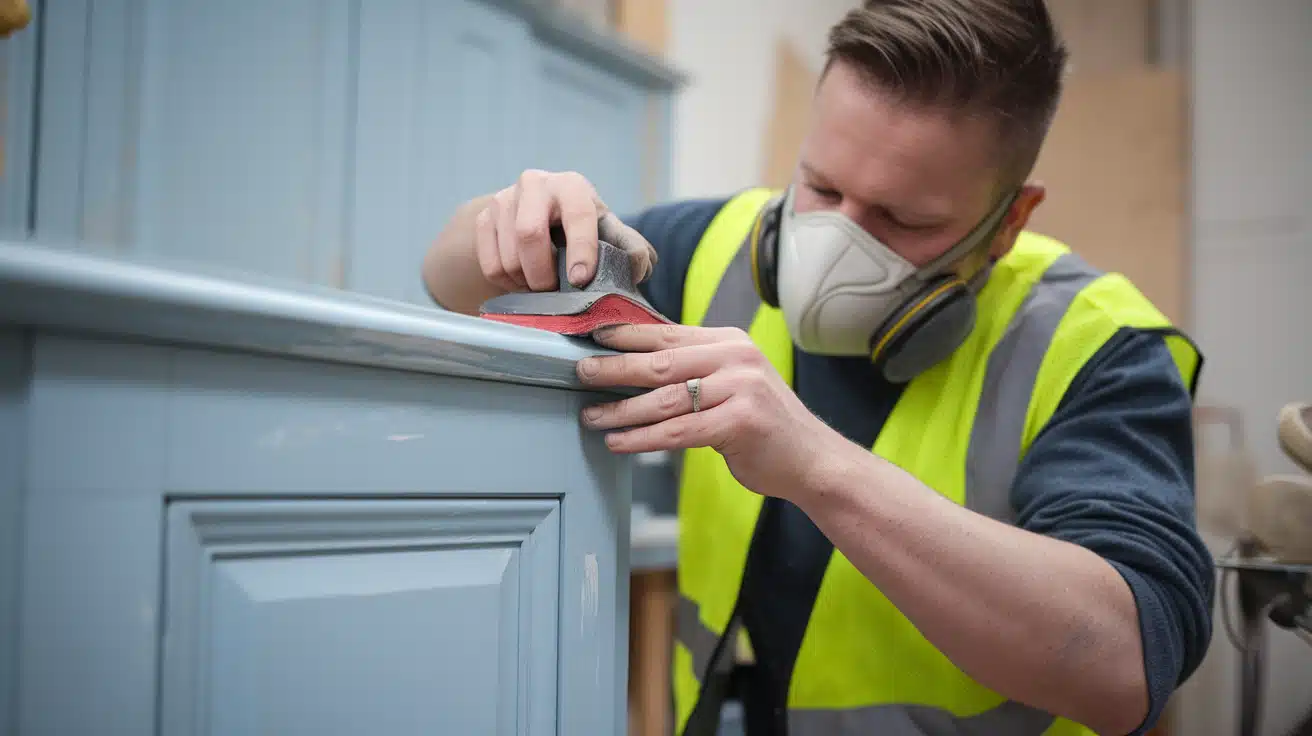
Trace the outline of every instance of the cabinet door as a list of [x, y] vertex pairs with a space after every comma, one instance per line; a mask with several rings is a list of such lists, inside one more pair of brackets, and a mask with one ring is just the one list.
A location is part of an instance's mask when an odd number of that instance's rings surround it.
[[524, 68], [530, 35], [524, 18], [480, 0], [365, 2], [361, 17], [359, 96], [354, 194], [354, 236], [346, 286], [353, 290], [432, 305], [421, 284], [420, 268], [425, 250], [461, 202], [501, 188], [513, 181], [523, 158], [518, 152], [538, 113], [524, 98]]
[[302, 280], [331, 281], [341, 259], [348, 221], [347, 184], [356, 3], [349, 0], [229, 0], [219, 3], [196, 0], [63, 0], [46, 4], [36, 228], [40, 238], [77, 241], [106, 250], [134, 251]]
[[174, 502], [167, 514], [165, 633], [162, 666], [162, 734], [233, 735], [260, 733], [315, 736], [339, 734], [542, 734], [555, 733], [557, 580], [560, 542], [559, 502], [553, 499], [210, 502]]
[[523, 161], [524, 165], [551, 170], [576, 170], [588, 178], [611, 209], [620, 212], [632, 212], [644, 203], [643, 181], [646, 93], [625, 79], [584, 63], [564, 50], [544, 45], [535, 49], [535, 60], [530, 75], [535, 103], [532, 128], [529, 137], [534, 146]]

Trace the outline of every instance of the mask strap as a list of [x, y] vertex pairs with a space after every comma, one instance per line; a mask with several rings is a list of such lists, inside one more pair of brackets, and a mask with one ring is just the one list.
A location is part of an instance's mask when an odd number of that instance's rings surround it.
[[[943, 254], [919, 270], [919, 275], [924, 278], [937, 276], [963, 261], [978, 249], [989, 247], [1004, 223], [1005, 217], [1018, 197], [1020, 192], [1019, 188], [1012, 191], [969, 233]], [[980, 271], [987, 271], [987, 264]]]

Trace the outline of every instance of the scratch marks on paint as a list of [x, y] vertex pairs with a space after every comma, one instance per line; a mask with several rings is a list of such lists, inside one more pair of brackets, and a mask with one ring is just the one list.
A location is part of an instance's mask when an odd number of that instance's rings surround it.
[[[599, 611], [600, 580], [597, 557], [595, 553], [587, 553], [584, 557], [583, 579], [581, 588], [580, 633], [581, 638], [587, 636], [589, 627], [595, 629], [598, 621]], [[599, 688], [601, 679], [601, 647], [593, 645], [592, 649], [594, 660], [594, 678]]]
[[584, 558], [584, 572], [581, 593], [581, 604], [580, 635], [585, 634], [586, 626], [589, 619], [595, 620], [599, 613], [599, 574], [597, 558], [595, 553], [587, 553]]

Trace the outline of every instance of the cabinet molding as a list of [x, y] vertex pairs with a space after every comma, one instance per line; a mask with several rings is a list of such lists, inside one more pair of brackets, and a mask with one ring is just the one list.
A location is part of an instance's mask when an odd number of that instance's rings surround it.
[[201, 270], [169, 271], [156, 260], [97, 257], [62, 249], [0, 241], [0, 311], [19, 322], [49, 328], [73, 328], [155, 341], [209, 346], [342, 363], [559, 388], [582, 389], [573, 364], [587, 354], [614, 354], [609, 350], [561, 336], [442, 311], [249, 275], [225, 279]]

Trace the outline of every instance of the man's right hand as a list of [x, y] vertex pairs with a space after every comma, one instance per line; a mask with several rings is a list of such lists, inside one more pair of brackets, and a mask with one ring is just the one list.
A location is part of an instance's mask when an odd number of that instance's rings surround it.
[[476, 250], [479, 267], [490, 284], [507, 292], [552, 290], [557, 288], [556, 251], [550, 239], [550, 228], [559, 222], [565, 234], [569, 281], [576, 286], [586, 285], [592, 279], [596, 268], [599, 238], [628, 252], [639, 282], [649, 277], [657, 259], [655, 250], [647, 240], [609, 211], [590, 182], [577, 172], [556, 173], [537, 170], [528, 170], [512, 185], [494, 194], [475, 219]]

